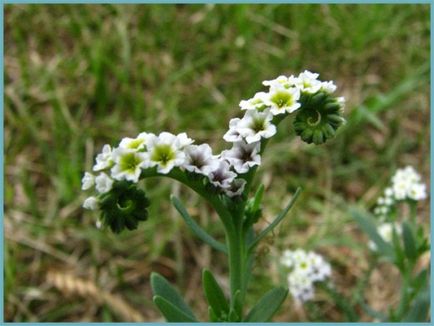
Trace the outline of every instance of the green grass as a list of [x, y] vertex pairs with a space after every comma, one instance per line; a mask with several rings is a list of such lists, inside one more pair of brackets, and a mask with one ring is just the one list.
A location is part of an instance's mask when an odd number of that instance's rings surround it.
[[[366, 267], [365, 244], [347, 212], [349, 204], [358, 203], [370, 208], [396, 167], [412, 164], [429, 180], [429, 5], [5, 5], [5, 237], [5, 320], [13, 321], [129, 321], [128, 317], [116, 313], [110, 306], [97, 304], [95, 299], [58, 291], [47, 285], [46, 276], [49, 271], [66, 272], [91, 281], [107, 291], [118, 294], [149, 321], [160, 318], [151, 301], [149, 278], [151, 270], [159, 271], [181, 287], [202, 317], [206, 316], [206, 308], [198, 286], [201, 268], [207, 266], [225, 281], [227, 273], [222, 257], [204, 246], [191, 234], [169, 202], [170, 192], [178, 193], [202, 224], [217, 238], [224, 236], [214, 214], [195, 196], [182, 187], [164, 180], [146, 181], [147, 192], [152, 201], [149, 220], [136, 231], [117, 236], [94, 228], [95, 216], [80, 209], [85, 195], [80, 191], [82, 172], [91, 168], [94, 157], [105, 143], [116, 144], [123, 136], [133, 136], [144, 130], [156, 133], [165, 130], [175, 133], [185, 131], [199, 142], [209, 142], [217, 151], [225, 147], [222, 137], [231, 117], [239, 116], [238, 103], [262, 89], [261, 81], [282, 74], [296, 74], [305, 69], [320, 72], [322, 79], [335, 79], [340, 94], [347, 98], [347, 124], [333, 141], [323, 146], [307, 145], [295, 138], [289, 122], [285, 122], [269, 146], [258, 180], [266, 184], [265, 227], [296, 187], [301, 185], [304, 190], [292, 214], [259, 251], [259, 262], [255, 267], [250, 301], [257, 300], [279, 277], [275, 262], [280, 251], [288, 247], [302, 246], [320, 251], [333, 262], [335, 283], [345, 292], [356, 286], [361, 269]], [[315, 317], [339, 321], [343, 316], [321, 295]], [[306, 320], [304, 313], [293, 309], [288, 299], [277, 320]], [[428, 204], [420, 210], [421, 219], [428, 221]]]

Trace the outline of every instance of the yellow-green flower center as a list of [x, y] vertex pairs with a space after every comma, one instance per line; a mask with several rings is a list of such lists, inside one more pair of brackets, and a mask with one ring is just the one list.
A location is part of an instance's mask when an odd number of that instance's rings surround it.
[[128, 147], [128, 148], [133, 149], [137, 149], [143, 144], [144, 140], [139, 138], [137, 139], [135, 139], [129, 142]]
[[154, 149], [151, 158], [152, 161], [157, 162], [163, 166], [167, 165], [170, 161], [174, 160], [176, 156], [175, 152], [171, 146], [166, 144], [161, 144], [163, 145], [157, 145]]
[[138, 156], [137, 157], [135, 153], [128, 153], [124, 155], [123, 155], [120, 161], [120, 166], [121, 170], [126, 172], [133, 173], [134, 173], [136, 169], [142, 162]]
[[271, 97], [271, 101], [276, 104], [279, 108], [290, 106], [291, 106], [294, 104], [294, 100], [292, 94], [287, 92], [277, 92]]

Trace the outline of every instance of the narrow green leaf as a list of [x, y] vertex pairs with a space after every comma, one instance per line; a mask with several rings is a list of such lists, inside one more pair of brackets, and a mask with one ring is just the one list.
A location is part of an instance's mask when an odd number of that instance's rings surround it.
[[392, 239], [393, 247], [395, 251], [395, 263], [402, 272], [405, 268], [405, 262], [406, 264], [404, 250], [402, 246], [401, 239], [398, 235], [397, 231], [394, 226], [392, 233]]
[[221, 321], [217, 316], [213, 309], [209, 305], [208, 310], [209, 320], [212, 322], [217, 322]]
[[319, 287], [323, 289], [332, 299], [335, 303], [337, 307], [341, 309], [341, 310], [345, 315], [348, 321], [351, 322], [356, 322], [360, 319], [359, 318], [352, 305], [349, 299], [345, 297], [334, 288], [328, 284], [326, 283], [318, 283]]
[[249, 322], [268, 322], [277, 311], [283, 302], [287, 295], [288, 290], [281, 287], [279, 287], [271, 290], [264, 295], [251, 310], [244, 321]]
[[217, 250], [218, 250], [227, 254], [227, 250], [225, 245], [216, 240], [211, 236], [202, 228], [201, 228], [189, 214], [184, 206], [178, 198], [172, 195], [171, 198], [172, 203], [177, 210], [180, 214], [186, 223], [195, 234], [202, 240], [207, 243], [212, 247]]
[[250, 251], [270, 232], [281, 222], [288, 212], [293, 206], [299, 195], [301, 191], [301, 187], [298, 187], [294, 195], [291, 199], [287, 206], [280, 212], [272, 223], [266, 228], [259, 233], [259, 234], [251, 244], [249, 248], [249, 252]]
[[254, 197], [253, 204], [253, 211], [257, 211], [260, 207], [261, 204], [264, 191], [264, 186], [262, 183], [257, 190]]
[[242, 306], [241, 295], [241, 291], [239, 290], [238, 289], [235, 293], [233, 300], [233, 309], [236, 313], [238, 316], [242, 316]]
[[169, 322], [196, 322], [198, 321], [194, 318], [193, 318], [184, 312], [167, 300], [163, 298], [157, 295], [153, 297], [153, 300], [155, 304], [166, 319]]
[[409, 223], [405, 222], [404, 222], [402, 226], [403, 226], [403, 235], [402, 233], [403, 238], [405, 253], [408, 259], [412, 260], [413, 261], [416, 259], [418, 254], [416, 245], [416, 241], [414, 233]]
[[229, 305], [222, 290], [212, 274], [209, 270], [204, 269], [203, 272], [202, 279], [205, 296], [207, 300], [209, 305], [210, 305], [217, 316], [220, 317], [229, 313]]
[[424, 322], [428, 321], [428, 314], [430, 307], [430, 293], [428, 289], [419, 294], [415, 299], [409, 311], [402, 321], [407, 322]]
[[351, 209], [350, 212], [352, 216], [362, 229], [375, 244], [379, 253], [389, 258], [393, 261], [395, 260], [393, 249], [390, 244], [386, 243], [378, 233], [373, 218], [366, 212], [362, 212], [355, 209]]
[[158, 296], [164, 299], [170, 303], [192, 319], [196, 319], [193, 312], [190, 308], [185, 302], [176, 289], [162, 276], [157, 273], [153, 272], [151, 275], [151, 286], [154, 296]]

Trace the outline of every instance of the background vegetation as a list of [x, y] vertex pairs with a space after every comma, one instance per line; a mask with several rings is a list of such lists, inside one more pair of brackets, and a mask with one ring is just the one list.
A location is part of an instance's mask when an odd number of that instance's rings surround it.
[[[152, 201], [150, 219], [137, 230], [117, 236], [95, 227], [96, 217], [80, 208], [85, 195], [80, 189], [83, 171], [91, 168], [94, 157], [105, 143], [116, 144], [121, 137], [135, 135], [141, 131], [185, 131], [200, 142], [209, 142], [217, 151], [226, 146], [222, 140], [229, 119], [240, 114], [237, 103], [262, 89], [261, 81], [282, 74], [296, 74], [305, 69], [320, 72], [321, 78], [335, 80], [347, 102], [346, 115], [348, 122], [336, 139], [323, 146], [308, 145], [296, 138], [288, 120], [270, 144], [258, 179], [266, 185], [266, 209], [260, 226], [264, 227], [299, 184], [304, 191], [290, 217], [259, 251], [259, 260], [254, 270], [255, 281], [250, 288], [252, 302], [274, 284], [281, 282], [276, 258], [286, 248], [301, 247], [318, 251], [333, 264], [333, 281], [337, 288], [351, 297], [362, 294], [374, 308], [385, 310], [396, 302], [399, 291], [398, 273], [385, 263], [375, 270], [365, 286], [360, 282], [367, 265], [367, 242], [350, 217], [347, 207], [357, 203], [370, 209], [396, 168], [414, 164], [429, 185], [429, 5], [5, 5], [5, 11], [5, 220], [5, 319], [9, 321], [159, 321], [160, 316], [151, 302], [149, 275], [152, 270], [158, 271], [177, 284], [202, 317], [206, 317], [206, 305], [199, 286], [201, 269], [207, 265], [227, 285], [227, 268], [221, 256], [204, 245], [191, 234], [169, 203], [169, 193], [178, 193], [190, 210], [215, 237], [223, 236], [214, 214], [196, 196], [179, 185], [163, 180], [146, 182], [148, 194]], [[298, 309], [288, 298], [276, 321], [338, 321], [344, 318], [327, 296], [319, 291], [314, 304]], [[419, 218], [429, 224], [427, 201], [420, 210]], [[361, 311], [364, 320], [372, 319]]]

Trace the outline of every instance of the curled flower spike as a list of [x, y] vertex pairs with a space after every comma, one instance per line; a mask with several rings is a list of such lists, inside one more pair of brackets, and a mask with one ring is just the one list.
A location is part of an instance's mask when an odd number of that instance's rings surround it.
[[135, 185], [130, 182], [124, 181], [114, 183], [111, 190], [101, 196], [99, 206], [101, 213], [101, 221], [104, 226], [108, 226], [115, 233], [119, 233], [126, 228], [129, 230], [133, 230], [137, 228], [139, 222], [147, 220], [148, 214], [149, 201], [143, 190], [138, 189]]
[[326, 92], [320, 91], [312, 95], [305, 93], [303, 93], [300, 99], [301, 105], [300, 109], [298, 109], [293, 125], [297, 135], [299, 135], [303, 141], [310, 143], [321, 144], [334, 137], [338, 128], [346, 121], [342, 116], [342, 105], [339, 99]]

